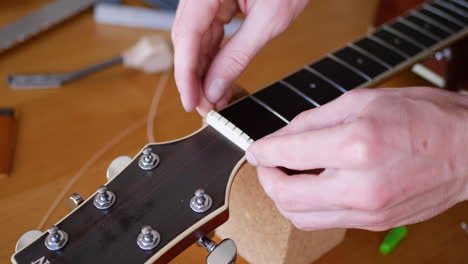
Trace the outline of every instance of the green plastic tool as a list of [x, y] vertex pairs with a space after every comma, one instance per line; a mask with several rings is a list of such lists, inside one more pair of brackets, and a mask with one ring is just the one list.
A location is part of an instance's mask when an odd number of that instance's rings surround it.
[[406, 235], [408, 231], [406, 227], [404, 226], [400, 226], [402, 227], [397, 227], [392, 229], [386, 236], [380, 246], [380, 252], [384, 255], [386, 255], [393, 251], [393, 250]]

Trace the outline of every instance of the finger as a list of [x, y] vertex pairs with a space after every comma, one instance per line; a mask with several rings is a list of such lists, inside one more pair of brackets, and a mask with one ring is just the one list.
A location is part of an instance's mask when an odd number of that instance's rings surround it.
[[202, 81], [197, 76], [197, 66], [199, 62], [201, 40], [204, 34], [209, 28], [218, 11], [219, 5], [219, 1], [198, 1], [182, 0], [178, 9], [175, 22], [173, 28], [172, 36], [174, 45], [174, 54], [175, 76], [176, 81], [183, 105], [186, 111], [191, 111], [197, 106], [200, 96], [200, 91], [202, 88]]
[[197, 112], [201, 115], [199, 116], [205, 117], [208, 112], [214, 108], [213, 104], [212, 104], [208, 101], [203, 93], [203, 91], [201, 91], [201, 94], [199, 103], [197, 107], [196, 108]]
[[308, 231], [328, 229], [335, 228], [356, 228], [352, 223], [359, 213], [359, 212], [350, 211], [346, 210], [328, 211], [322, 211], [302, 213], [294, 213], [286, 212], [278, 208], [281, 214], [291, 221], [295, 227], [301, 230]]
[[335, 170], [327, 170], [319, 175], [309, 175], [305, 174], [289, 176], [277, 168], [258, 167], [258, 174], [259, 180], [265, 191], [272, 199], [283, 211], [290, 212], [324, 211], [348, 209], [345, 205], [346, 196], [352, 185], [346, 178], [340, 178]]
[[224, 95], [222, 99], [220, 99], [216, 105], [216, 108], [218, 111], [222, 109], [226, 106], [227, 106], [232, 96], [232, 89], [228, 89]]
[[274, 167], [284, 167], [296, 170], [303, 170], [323, 168], [347, 168], [355, 165], [360, 158], [364, 159], [366, 154], [366, 149], [358, 141], [354, 144], [348, 142], [353, 129], [355, 127], [353, 123], [348, 123], [322, 129], [302, 132], [301, 133], [267, 137], [254, 142], [248, 149], [246, 155], [248, 161], [255, 166]]
[[209, 101], [216, 104], [223, 96], [226, 90], [230, 88], [231, 83], [237, 78], [260, 49], [274, 36], [271, 32], [273, 27], [274, 19], [269, 19], [269, 16], [263, 15], [265, 10], [250, 10], [248, 15], [238, 30], [226, 44], [221, 49], [214, 59], [206, 75], [204, 86], [206, 96]]

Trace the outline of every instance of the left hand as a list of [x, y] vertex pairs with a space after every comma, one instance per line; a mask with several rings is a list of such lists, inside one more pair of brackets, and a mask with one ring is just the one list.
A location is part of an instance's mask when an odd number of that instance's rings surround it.
[[[434, 216], [461, 201], [468, 199], [468, 97], [438, 89], [415, 87], [411, 88], [367, 90], [361, 89], [351, 91], [323, 106], [302, 113], [283, 129], [252, 144], [247, 153], [248, 161], [257, 166], [259, 179], [267, 194], [273, 199], [281, 213], [300, 229], [307, 230], [333, 228], [356, 228], [372, 230], [383, 230], [424, 220]], [[284, 167], [295, 170], [325, 169], [320, 175], [313, 175], [306, 173], [289, 176], [277, 167]]]

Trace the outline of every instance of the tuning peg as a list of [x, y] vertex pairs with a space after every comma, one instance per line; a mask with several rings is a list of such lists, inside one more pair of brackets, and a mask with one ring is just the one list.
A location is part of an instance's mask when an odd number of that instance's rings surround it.
[[130, 164], [132, 160], [132, 158], [128, 156], [120, 156], [116, 158], [110, 163], [110, 164], [107, 170], [106, 176], [107, 176], [108, 181], [110, 181], [115, 178], [118, 174]]
[[71, 194], [67, 200], [67, 206], [69, 210], [69, 211], [73, 211], [75, 209], [81, 204], [85, 201], [84, 200], [81, 195], [77, 193], [73, 193], [72, 196]]
[[18, 240], [15, 247], [15, 252], [19, 252], [19, 251], [27, 246], [33, 242], [37, 239], [42, 236], [43, 232], [39, 230], [31, 230], [26, 232], [18, 239]]
[[208, 264], [234, 264], [236, 261], [237, 253], [237, 249], [236, 245], [234, 241], [230, 239], [226, 239], [217, 245], [214, 241], [206, 237], [202, 237], [198, 240], [198, 244], [206, 248], [210, 253], [207, 257], [206, 262]]

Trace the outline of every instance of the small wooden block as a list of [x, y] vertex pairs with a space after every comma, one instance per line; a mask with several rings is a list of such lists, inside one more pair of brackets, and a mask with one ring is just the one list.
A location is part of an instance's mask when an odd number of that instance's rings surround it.
[[259, 264], [302, 264], [311, 263], [340, 243], [344, 238], [346, 229], [335, 229], [315, 231], [301, 231], [297, 229], [285, 218], [278, 212], [273, 202], [264, 192], [258, 180], [255, 168], [248, 164], [244, 164], [235, 177], [232, 185], [229, 202], [229, 220], [214, 231], [221, 239], [230, 238], [236, 242], [239, 254], [250, 263]]
[[0, 109], [0, 177], [6, 176], [10, 173], [13, 159], [15, 141], [16, 137], [16, 122], [14, 118], [14, 114], [13, 110], [9, 109]]

